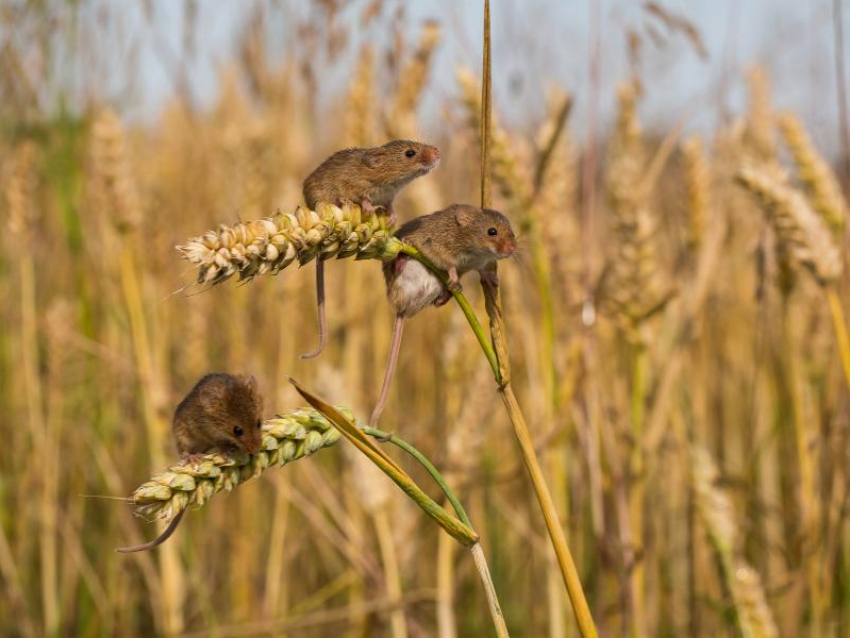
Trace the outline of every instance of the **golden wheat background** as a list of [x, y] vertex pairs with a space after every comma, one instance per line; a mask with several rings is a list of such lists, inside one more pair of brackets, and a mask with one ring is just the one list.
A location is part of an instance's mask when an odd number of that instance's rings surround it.
[[[239, 38], [238, 56], [221, 62], [218, 94], [209, 107], [191, 102], [178, 81], [166, 106], [148, 121], [130, 121], [95, 83], [73, 109], [51, 92], [48, 65], [33, 63], [33, 52], [51, 44], [51, 3], [13, 2], [0, 11], [4, 29], [25, 34], [0, 46], [0, 325], [0, 635], [114, 635], [483, 636], [491, 631], [484, 598], [470, 558], [345, 442], [264, 476], [188, 515], [173, 539], [155, 551], [125, 557], [112, 549], [157, 535], [126, 503], [81, 495], [123, 496], [176, 458], [169, 432], [172, 409], [200, 376], [209, 371], [251, 372], [263, 387], [270, 412], [290, 412], [304, 404], [285, 382], [288, 374], [365, 419], [377, 398], [393, 322], [378, 261], [328, 261], [330, 345], [319, 360], [304, 362], [297, 355], [316, 340], [312, 265], [238, 285], [235, 279], [209, 289], [188, 286], [196, 275], [173, 247], [219, 224], [293, 211], [301, 200], [300, 182], [321, 159], [338, 148], [422, 135], [422, 104], [430, 104], [441, 123], [426, 139], [444, 149], [441, 167], [409, 187], [395, 204], [403, 220], [457, 202], [478, 201], [480, 70], [461, 68], [433, 89], [432, 61], [446, 34], [441, 23], [426, 21], [405, 39], [403, 3], [318, 3], [281, 56], [273, 56], [259, 10]], [[748, 88], [747, 106], [704, 135], [684, 135], [677, 124], [648, 129], [639, 109], [652, 84], [634, 67], [614, 94], [600, 96], [617, 114], [590, 144], [572, 122], [570, 94], [540, 89], [538, 112], [509, 127], [496, 99], [492, 149], [495, 206], [508, 214], [521, 235], [520, 255], [500, 269], [516, 390], [532, 430], [601, 635], [845, 635], [850, 629], [850, 345], [847, 341], [846, 185], [813, 145], [799, 117], [774, 107], [768, 74], [754, 66], [748, 76], [730, 79]], [[452, 304], [409, 321], [384, 426], [416, 445], [447, 475], [480, 535], [513, 636], [575, 636], [575, 626], [542, 521], [485, 359], [458, 309]], [[699, 27], [648, 2], [645, 10], [701, 48]], [[337, 59], [356, 27], [390, 34]], [[328, 92], [323, 67], [333, 67], [338, 90]], [[479, 309], [482, 298], [472, 277], [465, 289]], [[431, 485], [419, 467], [407, 467], [422, 485]], [[80, 60], [89, 61], [88, 43], [78, 42]]]

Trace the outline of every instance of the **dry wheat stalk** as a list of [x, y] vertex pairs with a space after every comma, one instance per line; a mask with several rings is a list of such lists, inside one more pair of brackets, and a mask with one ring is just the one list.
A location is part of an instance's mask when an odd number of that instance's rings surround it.
[[710, 170], [703, 146], [702, 140], [699, 136], [695, 135], [685, 141], [682, 147], [684, 159], [685, 178], [688, 196], [689, 227], [688, 232], [688, 243], [691, 249], [698, 249], [702, 242], [709, 210], [711, 203]]
[[779, 635], [771, 610], [767, 604], [760, 576], [740, 556], [737, 548], [738, 534], [731, 502], [726, 494], [718, 485], [718, 471], [709, 452], [696, 444], [690, 446], [691, 466], [691, 478], [698, 510], [722, 566], [728, 587], [733, 599], [742, 634], [747, 638], [767, 638]]
[[[281, 466], [314, 453], [337, 442], [341, 433], [314, 409], [305, 408], [283, 415], [279, 415], [264, 422], [262, 451], [254, 455], [243, 454], [232, 457], [219, 454], [207, 454], [197, 463], [174, 465], [153, 477], [134, 491], [132, 500], [137, 506], [136, 515], [169, 522], [188, 506], [194, 504], [200, 506], [221, 490], [230, 491], [241, 483], [261, 474], [271, 467]], [[341, 409], [348, 417], [352, 416], [347, 410]]]
[[788, 182], [787, 174], [776, 164], [758, 165], [747, 163], [737, 173], [737, 180], [757, 196], [764, 209], [769, 213], [769, 217], [779, 239], [799, 262], [810, 270], [821, 285], [832, 283], [839, 277], [842, 267], [841, 254], [823, 221], [809, 205], [805, 197]]
[[358, 205], [334, 206], [320, 203], [314, 211], [301, 206], [293, 214], [281, 214], [258, 220], [237, 223], [231, 226], [221, 225], [217, 231], [207, 231], [204, 235], [190, 239], [186, 244], [176, 247], [187, 260], [199, 268], [197, 283], [219, 284], [237, 273], [240, 280], [248, 280], [267, 273], [276, 274], [296, 260], [302, 265], [319, 256], [324, 259], [332, 257], [342, 258], [353, 256], [357, 259], [376, 258], [386, 260], [394, 258], [401, 248], [401, 242], [390, 235], [383, 216], [375, 215], [365, 216]]
[[814, 147], [798, 117], [791, 113], [785, 113], [779, 117], [780, 129], [797, 165], [799, 178], [806, 190], [812, 205], [836, 235], [840, 235], [843, 230], [847, 216], [847, 206], [837, 179], [831, 168]]

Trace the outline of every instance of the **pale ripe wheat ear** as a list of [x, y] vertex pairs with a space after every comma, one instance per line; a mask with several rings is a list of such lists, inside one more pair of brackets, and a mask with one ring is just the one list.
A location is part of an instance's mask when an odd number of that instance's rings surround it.
[[619, 110], [616, 127], [611, 144], [607, 185], [612, 214], [615, 257], [610, 275], [610, 299], [613, 317], [629, 336], [637, 337], [636, 329], [668, 297], [660, 292], [655, 237], [656, 224], [647, 201], [647, 193], [639, 187], [646, 171], [646, 155], [637, 114], [638, 89], [632, 82], [621, 85], [618, 91]]
[[795, 259], [812, 273], [820, 284], [825, 285], [835, 282], [841, 273], [842, 265], [840, 252], [825, 224], [800, 192], [788, 183], [787, 174], [779, 167], [773, 164], [758, 165], [746, 162], [739, 170], [736, 177], [743, 186], [757, 197], [761, 205], [768, 214], [771, 223], [779, 238], [790, 250]]
[[131, 173], [124, 128], [117, 114], [109, 108], [99, 113], [94, 123], [92, 133], [92, 168], [97, 178], [97, 182], [107, 208], [107, 214], [111, 216], [119, 230], [132, 230], [138, 227], [142, 218], [141, 207], [135, 183]]
[[780, 241], [802, 265], [808, 269], [825, 292], [830, 307], [837, 344], [846, 381], [850, 388], [850, 339], [841, 301], [837, 292], [837, 284], [843, 268], [841, 251], [822, 218], [815, 212], [801, 193], [788, 183], [787, 177], [783, 170], [775, 165], [759, 166], [746, 164], [738, 171], [737, 179], [743, 186], [756, 195], [762, 206], [769, 215]]
[[[306, 408], [267, 420], [262, 425], [263, 434], [262, 451], [253, 455], [242, 454], [232, 458], [218, 454], [208, 454], [198, 463], [174, 465], [153, 477], [134, 491], [132, 501], [137, 505], [136, 514], [143, 517], [169, 522], [189, 505], [203, 505], [214, 495], [223, 490], [230, 491], [240, 484], [263, 473], [269, 468], [283, 465], [313, 454], [323, 448], [335, 444], [341, 435], [324, 417], [314, 410]], [[344, 413], [349, 414], [347, 410], [339, 409]]]
[[237, 274], [240, 280], [248, 280], [267, 273], [276, 274], [296, 260], [302, 265], [321, 255], [328, 257], [364, 259], [374, 258], [388, 260], [395, 257], [401, 249], [401, 242], [392, 237], [385, 225], [385, 217], [376, 215], [364, 216], [359, 206], [333, 206], [321, 203], [313, 211], [300, 206], [293, 214], [280, 214], [259, 220], [237, 223], [231, 226], [221, 225], [217, 231], [207, 231], [204, 235], [190, 239], [186, 244], [177, 247], [183, 257], [198, 268], [197, 283], [202, 284], [218, 284]]
[[346, 134], [350, 144], [359, 147], [371, 145], [375, 131], [375, 117], [372, 105], [375, 82], [375, 54], [373, 48], [366, 43], [361, 50], [356, 69], [349, 87], [346, 114]]
[[416, 123], [416, 117], [415, 110], [427, 81], [432, 57], [441, 36], [440, 23], [428, 19], [424, 24], [422, 28], [418, 47], [406, 63], [400, 74], [400, 79], [390, 117], [386, 123], [387, 132], [391, 137], [410, 136], [415, 135]]
[[813, 207], [830, 228], [834, 235], [840, 236], [846, 223], [847, 213], [847, 206], [838, 181], [832, 169], [814, 147], [798, 117], [792, 113], [784, 113], [779, 118], [779, 126], [786, 143], [791, 151], [798, 170], [798, 177], [804, 187]]
[[28, 243], [30, 238], [35, 215], [33, 201], [36, 184], [34, 168], [37, 148], [32, 142], [22, 142], [11, 155], [3, 171], [5, 186], [5, 196], [8, 213], [8, 232], [17, 239]]
[[773, 124], [774, 120], [770, 89], [770, 81], [763, 67], [754, 66], [747, 73], [747, 80], [749, 92], [748, 99], [748, 109], [744, 134], [747, 144], [760, 160], [768, 160], [776, 157], [776, 144]]

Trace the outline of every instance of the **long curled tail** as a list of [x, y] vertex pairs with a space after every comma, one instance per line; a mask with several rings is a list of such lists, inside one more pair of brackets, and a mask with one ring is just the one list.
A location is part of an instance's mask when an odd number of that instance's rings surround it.
[[379, 399], [374, 409], [370, 419], [370, 427], [376, 427], [387, 401], [390, 387], [397, 363], [400, 347], [404, 324], [404, 317], [400, 314], [396, 316], [393, 329], [391, 349]]
[[180, 511], [170, 523], [164, 532], [158, 537], [150, 542], [130, 547], [116, 548], [115, 552], [124, 553], [131, 553], [149, 550], [165, 542], [173, 533], [179, 524], [185, 512], [185, 509]]
[[324, 276], [324, 263], [320, 258], [316, 258], [316, 284], [317, 302], [319, 343], [316, 349], [312, 352], [301, 354], [299, 358], [304, 359], [314, 358], [322, 353], [327, 343], [328, 332], [325, 305]]

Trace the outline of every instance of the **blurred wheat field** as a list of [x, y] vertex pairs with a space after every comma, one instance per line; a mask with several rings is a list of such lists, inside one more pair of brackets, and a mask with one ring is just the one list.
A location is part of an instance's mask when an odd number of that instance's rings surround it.
[[[441, 167], [404, 190], [395, 204], [402, 220], [479, 197], [480, 70], [459, 67], [443, 93], [434, 88], [433, 57], [447, 36], [443, 24], [427, 20], [407, 39], [401, 2], [318, 3], [282, 57], [273, 56], [259, 9], [239, 39], [238, 55], [221, 63], [217, 97], [209, 106], [192, 102], [177, 83], [167, 105], [147, 122], [128, 121], [119, 103], [93, 88], [78, 109], [50, 99], [48, 73], [32, 59], [50, 39], [51, 3], [19, 2], [0, 12], [4, 29], [20, 31], [0, 46], [0, 292], [0, 409], [7, 445], [0, 446], [0, 632], [3, 636], [208, 635], [485, 636], [492, 632], [483, 593], [470, 558], [344, 441], [249, 483], [187, 516], [173, 539], [155, 551], [125, 557], [112, 549], [156, 536], [127, 503], [82, 495], [124, 496], [177, 457], [169, 435], [172, 410], [200, 376], [211, 371], [252, 372], [265, 392], [268, 414], [290, 412], [304, 403], [285, 381], [289, 375], [365, 420], [378, 396], [393, 325], [379, 261], [327, 261], [329, 346], [315, 362], [297, 356], [316, 340], [313, 263], [240, 285], [191, 286], [196, 274], [173, 247], [218, 225], [292, 211], [301, 201], [301, 181], [326, 155], [345, 146], [378, 145], [392, 138], [422, 139], [442, 148]], [[616, 119], [590, 140], [574, 125], [570, 92], [540, 89], [541, 111], [512, 126], [496, 99], [492, 143], [494, 202], [520, 232], [520, 255], [499, 268], [514, 378], [601, 636], [842, 636], [850, 632], [850, 345], [847, 338], [847, 185], [812, 143], [801, 116], [775, 107], [768, 74], [756, 65], [745, 78], [747, 106], [708, 134], [683, 134], [674, 119], [663, 129], [646, 127], [639, 106], [653, 84], [635, 72], [601, 100], [616, 106]], [[396, 378], [382, 425], [416, 445], [444, 472], [480, 534], [509, 627], [514, 636], [577, 636], [575, 623], [532, 491], [484, 357], [457, 307], [425, 310], [407, 325]], [[351, 25], [392, 34], [341, 57]], [[327, 97], [322, 65], [342, 67], [340, 90]], [[435, 104], [441, 121], [423, 137], [423, 104]], [[476, 280], [463, 281], [474, 307], [484, 307]], [[697, 28], [676, 22], [699, 47]], [[423, 486], [429, 477], [403, 464]]]

